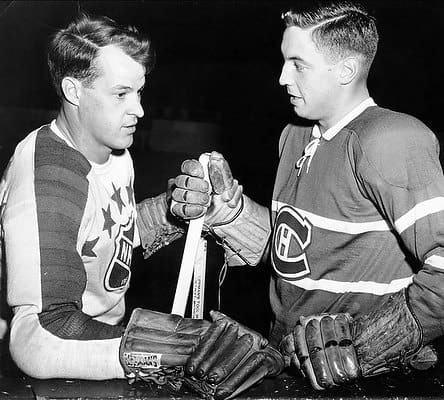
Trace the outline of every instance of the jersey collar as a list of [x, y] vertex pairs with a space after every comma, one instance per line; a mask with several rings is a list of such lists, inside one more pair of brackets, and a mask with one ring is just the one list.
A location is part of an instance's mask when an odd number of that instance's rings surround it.
[[350, 122], [362, 113], [366, 108], [373, 106], [377, 106], [373, 99], [369, 97], [358, 105], [333, 126], [327, 130], [321, 135], [319, 127], [317, 124], [313, 126], [312, 135], [314, 138], [318, 138], [322, 137], [323, 139], [330, 140], [346, 126]]
[[50, 128], [56, 135], [71, 147], [75, 149], [76, 148], [73, 142], [67, 137], [62, 132], [56, 123], [56, 121], [55, 119], [51, 121]]

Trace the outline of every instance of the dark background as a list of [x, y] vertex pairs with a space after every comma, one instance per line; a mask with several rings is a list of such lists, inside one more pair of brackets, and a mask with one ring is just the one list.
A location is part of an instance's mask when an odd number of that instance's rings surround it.
[[[229, 161], [234, 175], [244, 185], [246, 193], [264, 205], [269, 205], [277, 159], [277, 144], [280, 132], [287, 122], [295, 119], [285, 91], [278, 83], [282, 60], [280, 44], [283, 27], [280, 15], [292, 5], [310, 1], [197, 1], [0, 1], [0, 127], [0, 168], [3, 169], [16, 143], [31, 130], [49, 121], [57, 108], [57, 99], [50, 83], [45, 60], [45, 47], [49, 36], [59, 28], [67, 25], [80, 11], [106, 15], [123, 23], [132, 24], [151, 35], [157, 54], [157, 63], [154, 71], [149, 75], [143, 99], [146, 115], [141, 122], [132, 151], [136, 169], [136, 196], [138, 200], [158, 194], [165, 189], [166, 178], [177, 175], [182, 159], [213, 149], [221, 151]], [[442, 90], [444, 84], [442, 58], [443, 45], [444, 5], [442, 1], [370, 0], [361, 2], [376, 16], [381, 39], [380, 46], [369, 81], [370, 92], [379, 105], [414, 115], [424, 121], [442, 141]], [[128, 296], [129, 310], [136, 305], [167, 312], [171, 309], [183, 247], [183, 240], [170, 245], [145, 262], [136, 251], [132, 284]], [[269, 267], [263, 266], [230, 269], [221, 290], [221, 310], [263, 333], [267, 332], [269, 317], [267, 294]], [[154, 131], [158, 120], [177, 122], [179, 128], [185, 124], [202, 127], [204, 136], [208, 126], [218, 128], [218, 135], [208, 134], [203, 144], [200, 137], [174, 148], [175, 137]], [[207, 309], [217, 306], [218, 273], [223, 263], [222, 251], [216, 245], [210, 244], [208, 262]], [[152, 137], [162, 137], [161, 146], [153, 146]]]

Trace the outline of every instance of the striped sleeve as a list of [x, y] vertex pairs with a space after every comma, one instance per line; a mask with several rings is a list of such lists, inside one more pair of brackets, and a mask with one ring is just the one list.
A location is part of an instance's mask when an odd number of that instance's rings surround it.
[[98, 321], [82, 311], [82, 295], [86, 286], [86, 275], [82, 260], [77, 251], [77, 238], [88, 195], [88, 182], [86, 178], [90, 168], [88, 161], [79, 153], [65, 145], [47, 128], [42, 128], [34, 137], [22, 146], [19, 152], [15, 154], [7, 174], [9, 183], [8, 198], [3, 218], [8, 276], [8, 302], [15, 309], [11, 329], [10, 350], [15, 362], [25, 373], [38, 378], [69, 378], [102, 379], [123, 377], [118, 358], [118, 348], [123, 328]]
[[88, 182], [86, 177], [91, 167], [87, 160], [74, 150], [44, 134], [39, 134], [37, 138], [35, 156], [35, 193], [40, 253], [40, 263], [42, 287], [42, 311], [39, 317], [43, 327], [59, 337], [70, 339], [106, 339], [120, 336], [122, 332], [121, 328], [96, 321], [82, 312], [82, 295], [86, 285], [86, 275], [82, 261], [76, 249], [79, 229], [86, 203], [88, 191]]
[[360, 142], [361, 155], [360, 159], [359, 172], [363, 189], [390, 223], [399, 236], [411, 265], [416, 269], [409, 291], [410, 304], [422, 326], [426, 343], [444, 334], [444, 179], [439, 159], [439, 148], [437, 139], [431, 131], [415, 118], [397, 115], [399, 118], [384, 122], [377, 137], [370, 137]]

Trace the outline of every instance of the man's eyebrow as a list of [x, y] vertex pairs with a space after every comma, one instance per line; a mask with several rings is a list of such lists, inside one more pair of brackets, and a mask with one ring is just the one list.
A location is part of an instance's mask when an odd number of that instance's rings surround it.
[[285, 59], [291, 61], [293, 61], [300, 62], [306, 66], [313, 66], [313, 64], [305, 59], [301, 57], [297, 56], [291, 56]]
[[131, 86], [123, 85], [118, 84], [118, 85], [113, 86], [112, 89], [123, 90], [131, 90], [132, 88]]
[[[112, 90], [133, 90], [133, 87], [125, 85], [121, 85], [119, 84], [112, 87]], [[140, 91], [144, 89], [145, 87], [145, 85], [143, 85], [136, 91]]]
[[302, 58], [298, 56], [290, 56], [292, 57], [288, 57], [287, 60], [296, 61], [300, 61], [304, 62], [306, 61]]

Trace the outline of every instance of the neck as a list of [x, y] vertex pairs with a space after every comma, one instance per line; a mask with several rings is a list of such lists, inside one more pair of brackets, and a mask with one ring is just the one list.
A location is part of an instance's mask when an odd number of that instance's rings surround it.
[[318, 120], [319, 127], [322, 134], [327, 130], [332, 127], [338, 122], [346, 115], [350, 112], [361, 103], [369, 97], [369, 93], [367, 87], [365, 87], [352, 93], [345, 93], [345, 95], [338, 99], [332, 111], [328, 117]]
[[62, 106], [56, 118], [56, 122], [57, 126], [60, 130], [64, 136], [74, 147], [80, 151], [79, 140], [77, 136], [73, 133], [79, 133], [78, 127], [78, 123], [77, 125], [74, 120], [68, 116], [69, 112], [67, 114], [65, 107]]
[[56, 119], [56, 124], [68, 142], [76, 149], [85, 156], [88, 160], [98, 164], [101, 164], [107, 161], [112, 151], [106, 152], [100, 152], [93, 150], [98, 147], [94, 143], [90, 135], [86, 132], [84, 127], [81, 123], [77, 113], [71, 106], [64, 103], [61, 107]]

